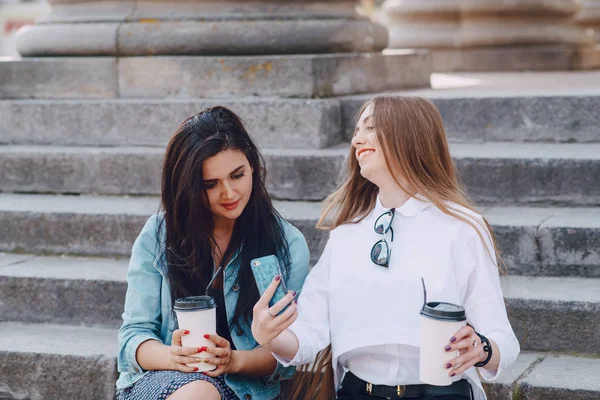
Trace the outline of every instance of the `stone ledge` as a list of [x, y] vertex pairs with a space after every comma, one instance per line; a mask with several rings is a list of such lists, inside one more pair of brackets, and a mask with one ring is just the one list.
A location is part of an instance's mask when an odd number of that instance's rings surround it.
[[[600, 205], [600, 144], [550, 144], [486, 143], [480, 144], [452, 143], [450, 147], [461, 180], [470, 196], [478, 203], [501, 205], [514, 204], [541, 204], [589, 206]], [[11, 192], [154, 195], [160, 192], [160, 180], [164, 147], [104, 147], [0, 146], [0, 169], [9, 172], [0, 178], [0, 191]], [[263, 149], [267, 167], [267, 188], [274, 198], [284, 200], [320, 201], [334, 191], [340, 181], [349, 144], [326, 149]]]
[[0, 253], [0, 320], [43, 323], [83, 325], [112, 325], [118, 327], [125, 299], [126, 284], [125, 279], [128, 263], [126, 259], [58, 257], [20, 256], [29, 258], [19, 260], [19, 255]]
[[180, 98], [217, 97], [273, 96], [280, 97], [319, 98], [361, 93], [368, 93], [413, 87], [430, 87], [431, 57], [427, 52], [417, 51], [384, 55], [377, 53], [249, 57], [129, 57], [119, 59], [119, 96], [123, 98], [172, 97]]
[[[0, 349], [0, 353], [7, 362], [0, 365], [0, 389], [17, 398], [62, 398], [66, 391], [75, 398], [98, 399], [113, 399], [117, 375], [116, 364], [117, 330], [50, 325], [45, 325], [4, 322], [0, 325], [0, 334], [3, 339], [2, 343], [10, 343], [11, 347]], [[540, 400], [557, 399], [594, 400], [600, 398], [600, 387], [596, 378], [600, 370], [600, 359], [590, 357], [540, 353], [522, 353], [514, 364], [494, 383], [484, 383], [489, 400]], [[83, 342], [87, 348], [110, 347], [110, 355], [84, 355], [90, 353], [78, 345]], [[43, 346], [39, 354], [29, 349], [31, 343], [38, 343]], [[61, 348], [75, 343], [67, 352]], [[88, 346], [91, 339], [96, 346]], [[34, 363], [38, 366], [33, 370], [30, 366]]]
[[[8, 100], [0, 101], [0, 144], [87, 145], [118, 146], [127, 145], [165, 145], [181, 120], [204, 108], [220, 104], [230, 107], [246, 121], [249, 131], [260, 147], [323, 148], [350, 139], [353, 131], [353, 120], [360, 107], [371, 95], [343, 97], [339, 99], [288, 99], [232, 98], [193, 100], [153, 99], [141, 100]], [[549, 86], [545, 95], [541, 94], [543, 86], [554, 80], [564, 81], [563, 76], [550, 75], [536, 82], [537, 92], [531, 93], [517, 90], [511, 95], [504, 89], [495, 87], [393, 92], [394, 95], [416, 95], [431, 98], [441, 112], [449, 139], [453, 141], [582, 142], [599, 142], [600, 114], [594, 111], [600, 107], [600, 97], [590, 94], [600, 88], [582, 89], [582, 82], [600, 80], [600, 73], [586, 73], [567, 83], [575, 87], [571, 94], [562, 86], [559, 91]], [[495, 77], [460, 75], [463, 80], [487, 82]], [[515, 77], [515, 82], [523, 82], [526, 77]]]
[[30, 100], [0, 101], [0, 143], [42, 144], [106, 146], [123, 145], [166, 145], [182, 120], [206, 108], [221, 105], [229, 107], [245, 121], [248, 131], [259, 147], [318, 148], [326, 147], [341, 142], [340, 122], [341, 117], [339, 100], [330, 99], [247, 99], [229, 98], [230, 99], [147, 100], [74, 101]]
[[[35, 257], [0, 268], [0, 320], [58, 324], [119, 326], [125, 297], [127, 260], [93, 259], [74, 257], [45, 257]], [[526, 277], [511, 275], [502, 278], [502, 286], [511, 323], [523, 350], [575, 352], [584, 353], [599, 347], [600, 341], [595, 332], [600, 320], [600, 279], [569, 277], [571, 278]], [[0, 263], [13, 254], [0, 255]], [[568, 339], [575, 336], [579, 339], [575, 341]]]
[[1, 322], [0, 327], [0, 355], [3, 361], [0, 365], [0, 391], [11, 398], [28, 399], [62, 399], [67, 393], [69, 398], [78, 399], [113, 400], [115, 395], [117, 339], [115, 329], [83, 328], [75, 326], [37, 325]]
[[51, 59], [39, 58], [28, 60], [0, 60], [0, 99], [30, 99], [53, 98], [57, 99], [68, 98], [98, 99], [107, 98], [113, 98], [118, 95], [117, 64], [114, 58], [91, 57], [72, 59], [53, 58]]
[[380, 53], [365, 53], [264, 56], [212, 57], [190, 56], [186, 57], [170, 56], [149, 57], [31, 58], [0, 62], [0, 99], [68, 99], [121, 98], [176, 98], [180, 99], [217, 98], [237, 99], [244, 97], [318, 98], [418, 87], [430, 87], [431, 56], [426, 50], [413, 51], [398, 51], [384, 55]]
[[491, 383], [483, 382], [482, 383], [488, 397], [488, 400], [523, 400], [518, 397], [515, 397], [515, 394], [519, 389], [518, 383], [520, 378], [529, 372], [541, 360], [543, 356], [533, 353], [521, 353], [513, 365], [507, 370], [495, 381]]
[[503, 71], [535, 71], [570, 70], [575, 69], [576, 58], [578, 53], [576, 48], [568, 46], [534, 46], [530, 47], [484, 48], [437, 49], [432, 52], [433, 58], [433, 68], [435, 72], [457, 72], [461, 71], [478, 72]]
[[[438, 90], [421, 90], [392, 93], [394, 95], [423, 96], [431, 99], [438, 108], [442, 116], [449, 140], [462, 141], [571, 142], [600, 142], [598, 131], [600, 124], [600, 115], [594, 111], [600, 107], [600, 98], [592, 93], [600, 91], [593, 83], [596, 80], [600, 82], [600, 74], [592, 73], [583, 73], [569, 83], [575, 87], [570, 92], [563, 87], [553, 88], [551, 83], [553, 79], [562, 80], [563, 76], [548, 75], [544, 79], [536, 80], [534, 92], [510, 88], [497, 87], [491, 82], [496, 76], [488, 76], [483, 74], [455, 76], [466, 82], [482, 82], [476, 86], [461, 88]], [[371, 96], [353, 96], [342, 99], [343, 128], [345, 140], [350, 140], [353, 132], [353, 119], [363, 103]], [[527, 76], [507, 76], [517, 82], [527, 86]], [[590, 89], [581, 88], [586, 82], [592, 82]], [[496, 84], [503, 85], [508, 82], [501, 80]]]
[[600, 359], [584, 355], [574, 356], [551, 353], [521, 353], [515, 364], [494, 382], [484, 384], [489, 400], [538, 400], [561, 399], [591, 400], [600, 398], [600, 388], [597, 377], [600, 372]]
[[[600, 321], [600, 279], [568, 277], [535, 277], [509, 276], [504, 281], [504, 292], [509, 318], [522, 350], [571, 352], [584, 353], [600, 353], [596, 351], [600, 346], [600, 337], [597, 332]], [[578, 340], [571, 340], [574, 336]]]
[[600, 374], [600, 359], [596, 358], [576, 357], [549, 355], [542, 360], [528, 375], [521, 380], [522, 394], [524, 399], [531, 400], [564, 399], [587, 400], [597, 400], [600, 396], [600, 382], [598, 378]]
[[[129, 256], [134, 241], [149, 216], [159, 210], [160, 199], [156, 197], [63, 196], [33, 195], [18, 195], [0, 194], [0, 239], [0, 251], [24, 251], [30, 253], [98, 255], [103, 256]], [[312, 262], [316, 262], [324, 247], [328, 234], [315, 228], [321, 206], [317, 203], [289, 202], [276, 202], [275, 205], [282, 215], [302, 231], [311, 250]]]
[[528, 47], [486, 48], [438, 49], [432, 51], [434, 72], [458, 72], [462, 71], [475, 72], [510, 71], [562, 71], [594, 69], [600, 67], [600, 51], [592, 46], [583, 47], [569, 46], [532, 46]]
[[[151, 197], [69, 196], [0, 194], [0, 251], [57, 254], [63, 253], [108, 256], [128, 256], [134, 240], [149, 216], [159, 210], [159, 198]], [[583, 276], [600, 278], [600, 258], [595, 239], [600, 233], [600, 222], [596, 216], [600, 209], [593, 208], [485, 207], [481, 210], [492, 226], [497, 238], [499, 248], [511, 275], [562, 276]], [[317, 261], [324, 247], [328, 234], [315, 228], [321, 209], [321, 204], [312, 202], [285, 202], [276, 201], [275, 206], [283, 216], [299, 228], [305, 236], [310, 248], [313, 262]], [[569, 242], [561, 241], [551, 242], [547, 239], [564, 231], [571, 231], [572, 238]], [[539, 228], [545, 221], [548, 225], [544, 227], [546, 238], [539, 241]], [[572, 258], [581, 260], [574, 267], [571, 263]]]

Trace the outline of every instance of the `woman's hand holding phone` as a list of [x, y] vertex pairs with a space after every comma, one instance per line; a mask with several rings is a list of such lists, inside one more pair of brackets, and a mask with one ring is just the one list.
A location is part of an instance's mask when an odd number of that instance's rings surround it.
[[[269, 348], [271, 341], [278, 336], [291, 325], [298, 318], [297, 305], [295, 298], [296, 294], [294, 291], [290, 291], [280, 300], [269, 308], [269, 303], [281, 282], [281, 275], [274, 278], [256, 304], [253, 309], [253, 319], [251, 328], [254, 338], [261, 346]], [[288, 305], [286, 310], [279, 314]]]

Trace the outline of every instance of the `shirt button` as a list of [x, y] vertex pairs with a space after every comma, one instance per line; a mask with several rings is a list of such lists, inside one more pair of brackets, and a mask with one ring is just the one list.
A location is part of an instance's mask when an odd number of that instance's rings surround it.
[[238, 336], [242, 336], [244, 335], [244, 331], [242, 329], [238, 329], [236, 333], [237, 333]]
[[247, 394], [244, 396], [245, 400], [251, 400], [252, 398], [253, 397], [249, 394]]
[[260, 261], [254, 261], [253, 264], [253, 266], [259, 266], [261, 264]]
[[238, 292], [239, 290], [240, 289], [238, 284], [237, 283], [232, 286], [232, 290], [235, 292]]

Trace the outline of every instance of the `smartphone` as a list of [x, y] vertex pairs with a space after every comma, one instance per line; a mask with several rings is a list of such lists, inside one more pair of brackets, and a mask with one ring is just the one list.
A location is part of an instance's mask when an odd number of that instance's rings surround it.
[[271, 255], [251, 260], [251, 267], [257, 287], [261, 296], [277, 275], [281, 276], [281, 279], [275, 293], [269, 303], [270, 308], [272, 306], [284, 297], [288, 292], [284, 276], [281, 269], [279, 261], [275, 255]]

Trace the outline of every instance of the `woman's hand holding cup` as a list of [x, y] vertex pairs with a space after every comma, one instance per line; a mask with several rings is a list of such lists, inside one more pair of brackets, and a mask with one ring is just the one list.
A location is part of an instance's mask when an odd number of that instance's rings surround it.
[[[277, 288], [280, 283], [281, 277], [276, 276], [253, 308], [253, 319], [251, 328], [254, 338], [260, 345], [268, 348], [272, 340], [278, 336], [291, 325], [298, 318], [297, 305], [295, 299], [296, 292], [290, 291], [279, 301], [269, 308], [269, 303], [275, 293]], [[288, 305], [290, 306], [278, 316], [278, 314]]]
[[203, 361], [198, 358], [193, 356], [208, 349], [201, 347], [203, 348], [182, 347], [182, 337], [189, 334], [189, 330], [179, 329], [173, 332], [170, 350], [170, 354], [172, 367], [171, 369], [183, 372], [193, 372], [198, 371], [198, 367], [191, 367], [185, 364], [193, 364]]
[[214, 378], [226, 373], [236, 373], [237, 371], [236, 355], [237, 353], [231, 349], [231, 345], [229, 341], [217, 335], [205, 335], [206, 338], [214, 343], [216, 347], [208, 347], [205, 352], [215, 357], [206, 358], [203, 362], [218, 366], [215, 370], [203, 372], [206, 375]]
[[459, 351], [459, 356], [449, 361], [445, 366], [446, 368], [450, 370], [449, 375], [453, 377], [454, 376], [464, 372], [479, 362], [483, 361], [486, 357], [481, 340], [470, 325], [466, 325], [456, 332], [454, 336], [450, 340], [448, 344], [444, 349], [448, 352]]

